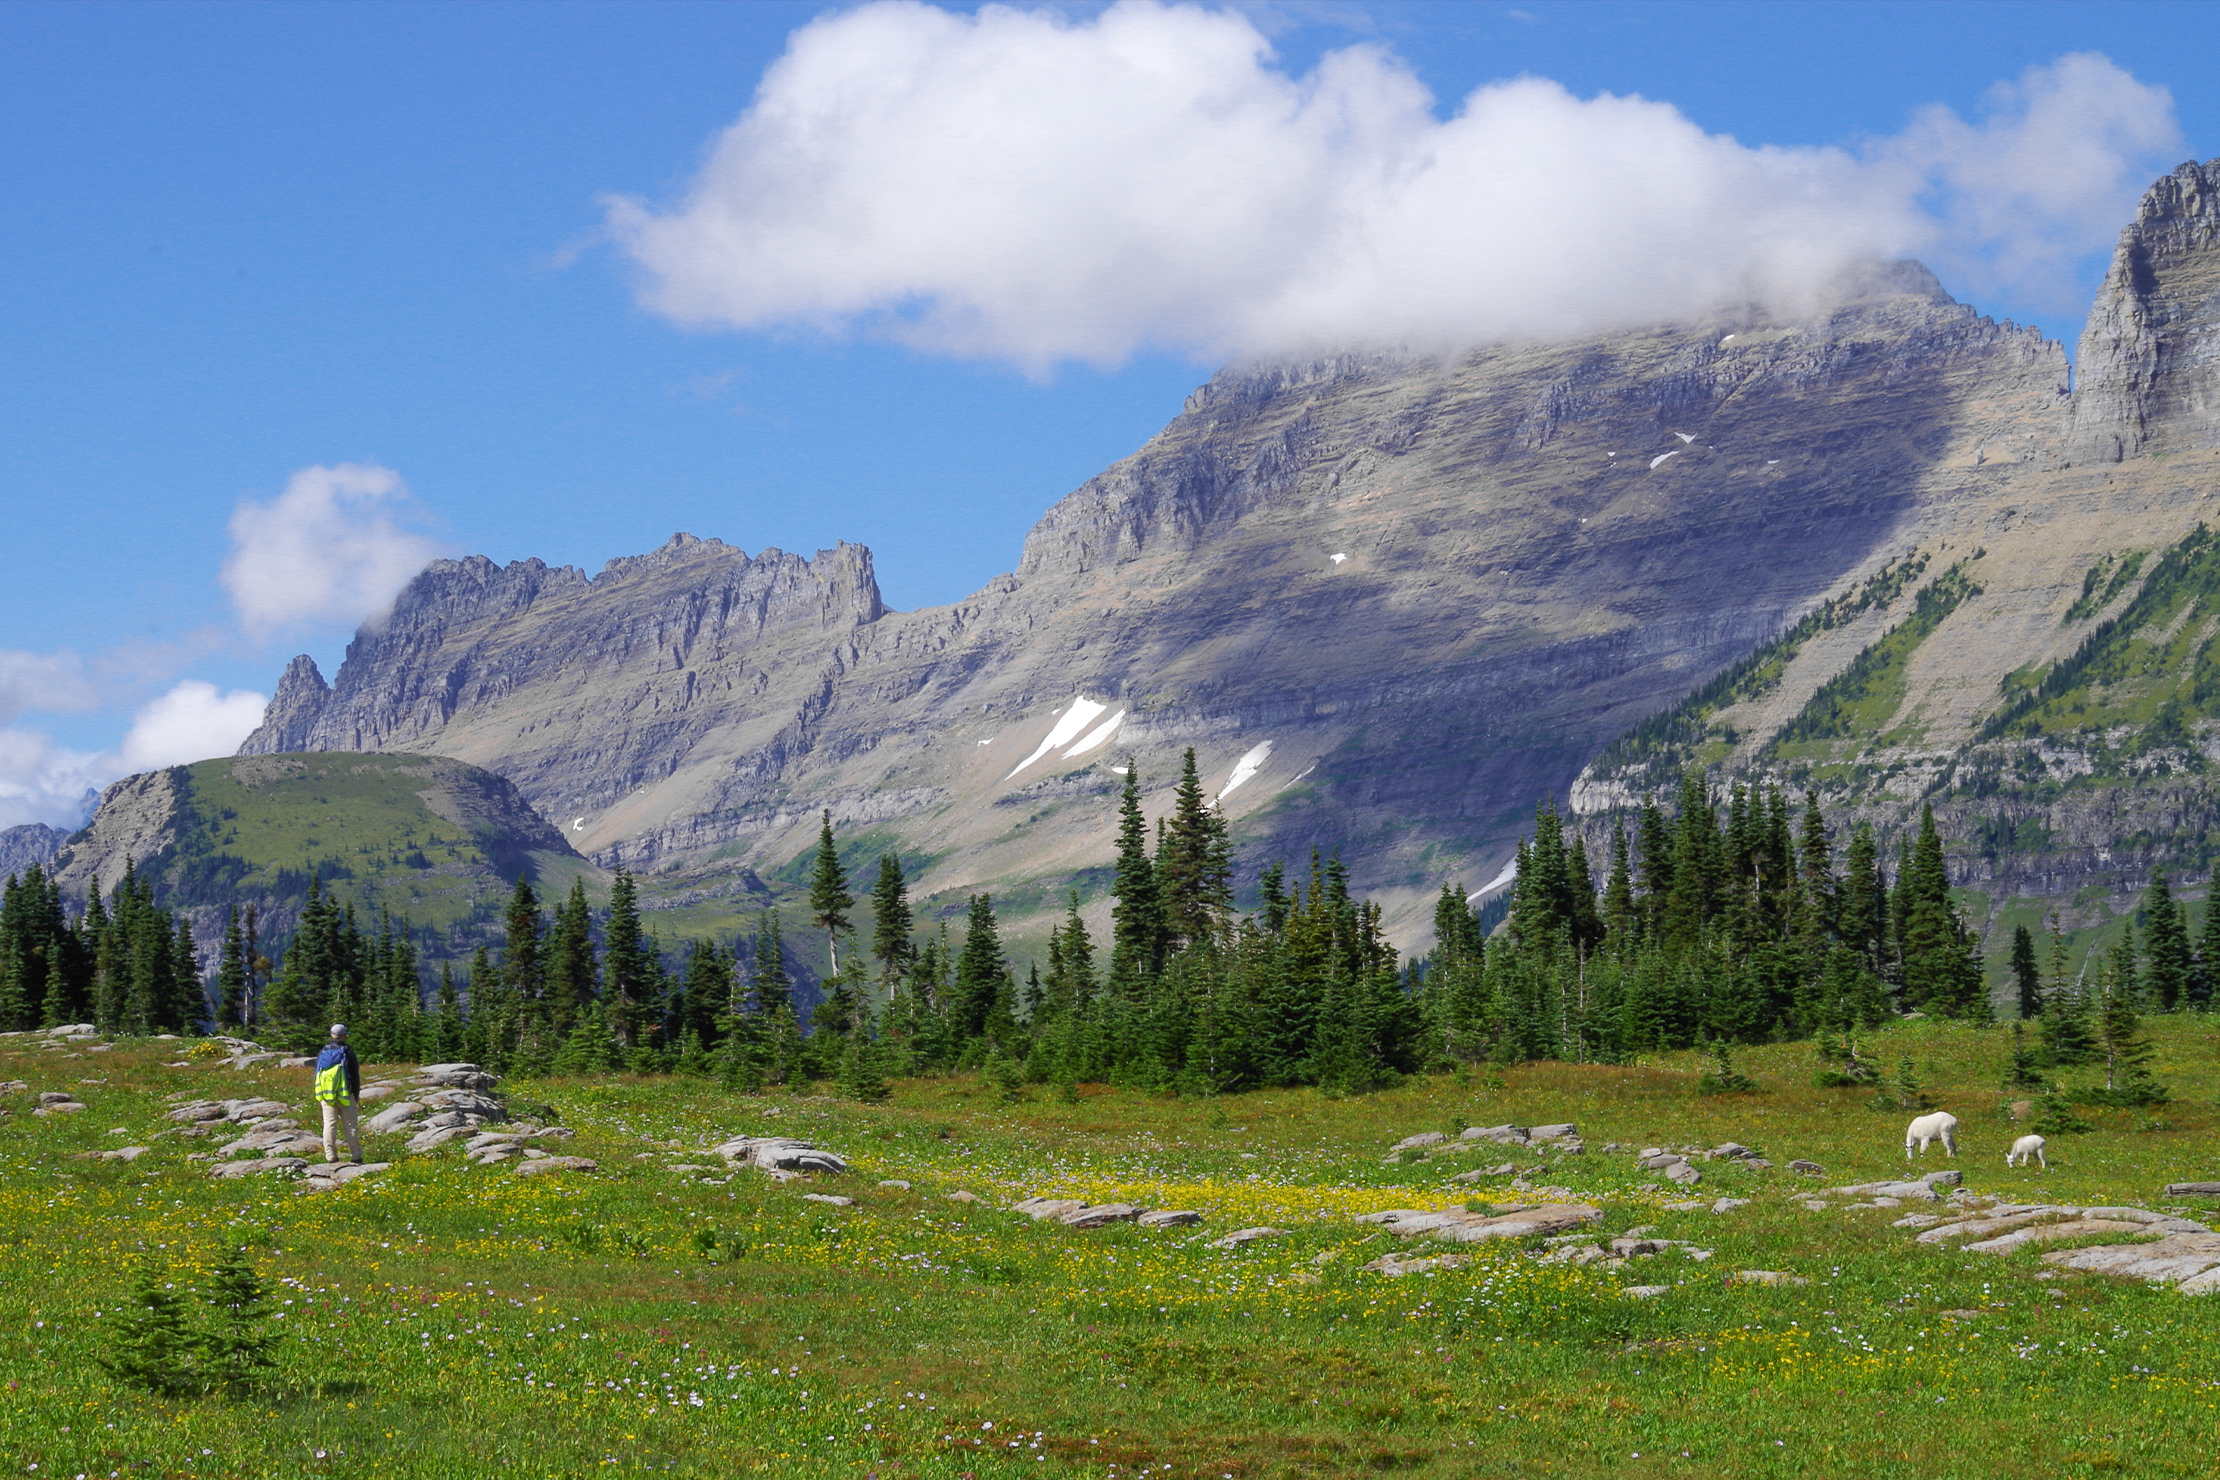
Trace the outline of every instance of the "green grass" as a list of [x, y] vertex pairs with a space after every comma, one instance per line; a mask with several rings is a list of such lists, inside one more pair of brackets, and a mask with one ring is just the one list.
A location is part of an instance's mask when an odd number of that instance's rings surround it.
[[[364, 913], [382, 906], [420, 926], [444, 930], [496, 918], [521, 865], [514, 840], [481, 835], [436, 815], [419, 794], [429, 782], [411, 769], [456, 764], [401, 755], [342, 754], [211, 760], [181, 768], [189, 790], [163, 898], [167, 903], [190, 905], [263, 895], [303, 900], [311, 877], [317, 877]], [[544, 893], [560, 894], [576, 875], [593, 872], [582, 862], [541, 851], [528, 860]]]
[[[0, 1078], [81, 1092], [87, 1114], [38, 1120], [11, 1094], [0, 1137], [0, 1459], [18, 1474], [288, 1476], [665, 1474], [1270, 1476], [1603, 1474], [1957, 1476], [2207, 1473], [2219, 1401], [2220, 1303], [2076, 1274], [2049, 1281], [2034, 1250], [2001, 1259], [1917, 1246], [1886, 1210], [1806, 1212], [1814, 1188], [1900, 1172], [1902, 1116], [1869, 1109], [1863, 1092], [1810, 1089], [1811, 1049], [1789, 1044], [1736, 1055], [1763, 1094], [1697, 1097], [1693, 1055], [1628, 1067], [1514, 1066], [1499, 1090], [1438, 1078], [1347, 1101], [1298, 1090], [1192, 1102], [1089, 1085], [1075, 1106], [1046, 1089], [1003, 1107], [974, 1080], [907, 1081], [879, 1108], [793, 1094], [737, 1099], [696, 1080], [548, 1080], [506, 1088], [556, 1107], [599, 1174], [528, 1179], [435, 1152], [338, 1192], [306, 1197], [267, 1179], [214, 1183], [186, 1155], [212, 1143], [158, 1135], [166, 1095], [305, 1094], [305, 1072], [163, 1067], [174, 1042], [70, 1058], [0, 1039]], [[1965, 1124], [1960, 1167], [1972, 1188], [2023, 1199], [2154, 1203], [2165, 1181], [2215, 1176], [2220, 1019], [2158, 1019], [2159, 1073], [2180, 1096], [2159, 1120], [2111, 1111], [2040, 1171], [2003, 1168], [2002, 1031], [1909, 1022], [1870, 1046], [1884, 1064], [1905, 1054]], [[1578, 1121], [1592, 1150], [1537, 1177], [1598, 1201], [1613, 1232], [1641, 1223], [1716, 1251], [1706, 1264], [1670, 1254], [1614, 1272], [1541, 1263], [1524, 1249], [1479, 1250], [1468, 1268], [1394, 1280], [1357, 1267], [1397, 1244], [1351, 1215], [1473, 1196], [1446, 1178], [1467, 1166], [1537, 1159], [1494, 1147], [1404, 1164], [1383, 1153], [1410, 1132], [1500, 1122]], [[290, 1301], [282, 1370], [250, 1396], [165, 1400], [117, 1390], [92, 1364], [105, 1326], [144, 1259], [188, 1273], [241, 1238]], [[1700, 1193], [1753, 1199], [1728, 1215], [1662, 1210], [1677, 1195], [1601, 1144], [1714, 1144], [1727, 1138], [1827, 1165], [1827, 1179], [1706, 1162]], [[727, 1133], [800, 1134], [852, 1157], [852, 1175], [781, 1185], [753, 1172], [707, 1187], [666, 1170]], [[1201, 1209], [1203, 1229], [1069, 1231], [997, 1209], [1031, 1192]], [[1287, 1235], [1230, 1251], [1206, 1247], [1216, 1233], [1269, 1222]], [[1809, 1287], [1751, 1288], [1724, 1277], [1754, 1267], [1803, 1275]], [[132, 1164], [79, 1161], [73, 1154], [129, 1143], [156, 1148]], [[1654, 1301], [1619, 1295], [1632, 1282], [1675, 1286]], [[853, 1196], [847, 1209], [802, 1201], [808, 1190]]]

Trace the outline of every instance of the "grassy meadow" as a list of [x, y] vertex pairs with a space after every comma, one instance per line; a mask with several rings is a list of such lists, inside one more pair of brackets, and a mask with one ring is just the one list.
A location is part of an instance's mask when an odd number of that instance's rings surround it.
[[[175, 1067], [176, 1041], [72, 1056], [0, 1038], [0, 1109], [0, 1468], [38, 1476], [430, 1476], [619, 1473], [881, 1476], [1802, 1475], [1965, 1477], [2210, 1473], [2220, 1436], [2220, 1301], [2049, 1269], [2034, 1248], [1999, 1257], [1918, 1246], [1888, 1210], [1805, 1209], [1823, 1187], [1900, 1172], [1903, 1114], [1871, 1108], [1869, 1091], [1813, 1089], [1807, 1044], [1740, 1055], [1760, 1094], [1698, 1097], [1693, 1057], [1622, 1067], [1539, 1065], [1338, 1101], [1304, 1090], [1196, 1102], [1086, 1085], [1076, 1105], [1043, 1088], [1008, 1106], [975, 1080], [903, 1081], [880, 1107], [792, 1093], [738, 1099], [702, 1081], [622, 1078], [509, 1083], [506, 1093], [553, 1107], [599, 1173], [531, 1177], [374, 1140], [393, 1169], [316, 1196], [268, 1176], [216, 1182], [187, 1155], [218, 1143], [163, 1135], [167, 1100], [263, 1093], [305, 1105], [306, 1070]], [[1874, 1045], [1886, 1065], [1903, 1056], [1965, 1127], [1958, 1165], [1972, 1189], [2024, 1200], [2158, 1204], [2166, 1181], [2220, 1179], [2220, 1017], [2150, 1023], [2175, 1100], [2162, 1114], [2088, 1112], [2095, 1131], [2055, 1142], [2049, 1171], [2005, 1169], [2004, 1030], [1907, 1022]], [[1364, 1211], [1521, 1195], [1498, 1184], [1450, 1185], [1457, 1171], [1542, 1157], [1494, 1146], [1405, 1161], [1385, 1150], [1417, 1131], [1576, 1121], [1590, 1149], [1531, 1178], [1598, 1202], [1613, 1233], [1641, 1225], [1714, 1251], [1701, 1263], [1675, 1250], [1613, 1270], [1543, 1262], [1532, 1249], [1468, 1245], [1466, 1268], [1393, 1278], [1359, 1269], [1382, 1252], [1447, 1253], [1352, 1221]], [[153, 1260], [182, 1287], [237, 1242], [279, 1287], [280, 1367], [245, 1394], [166, 1399], [120, 1388], [94, 1361], [138, 1270]], [[801, 1135], [852, 1159], [851, 1176], [779, 1183], [756, 1171], [705, 1181], [706, 1147], [743, 1132]], [[1698, 1196], [1750, 1198], [1733, 1212], [1663, 1210], [1687, 1195], [1602, 1145], [1710, 1145], [1730, 1139], [1760, 1148], [1775, 1170], [1704, 1161]], [[1199, 1209], [1201, 1228], [1073, 1230], [1006, 1211], [1028, 1193]], [[78, 1092], [87, 1113], [34, 1118], [31, 1099], [48, 1088]], [[1741, 1269], [1783, 1270], [1811, 1283], [1771, 1288], [1729, 1281]], [[1210, 1240], [1258, 1224], [1285, 1235], [1220, 1250]], [[77, 1158], [129, 1143], [154, 1148], [130, 1164]], [[1786, 1171], [1794, 1156], [1825, 1164], [1823, 1181]], [[1673, 1286], [1651, 1300], [1621, 1294], [1632, 1283]]]

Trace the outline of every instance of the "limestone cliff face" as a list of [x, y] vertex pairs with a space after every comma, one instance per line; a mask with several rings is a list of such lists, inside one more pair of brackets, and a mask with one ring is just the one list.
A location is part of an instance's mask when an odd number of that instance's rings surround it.
[[319, 748], [314, 742], [318, 723], [331, 690], [312, 657], [304, 654], [294, 657], [281, 676], [263, 722], [242, 745], [239, 754], [250, 755], [305, 751]]
[[1569, 344], [1496, 346], [1448, 361], [1375, 355], [1223, 370], [1147, 446], [1055, 505], [1031, 533], [1018, 569], [950, 608], [887, 614], [855, 546], [805, 560], [685, 539], [592, 578], [534, 563], [439, 562], [411, 586], [383, 627], [359, 635], [328, 696], [298, 663], [249, 748], [398, 749], [452, 755], [503, 774], [596, 861], [671, 870], [680, 886], [738, 862], [777, 865], [809, 845], [819, 807], [928, 863], [926, 890], [990, 888], [1019, 909], [1109, 861], [1113, 831], [1108, 762], [1130, 755], [1158, 789], [1189, 744], [1247, 840], [1249, 860], [1340, 846], [1364, 887], [1406, 904], [1414, 923], [1445, 876], [1482, 885], [1504, 862], [1521, 821], [1624, 725], [1664, 705], [1967, 498], [1970, 468], [2007, 466], [2050, 450], [2066, 371], [2059, 346], [1955, 304], [1921, 268], [1903, 265], [1820, 319], [1779, 324], [1752, 313]]
[[43, 866], [61, 847], [67, 836], [62, 831], [43, 824], [25, 824], [0, 830], [0, 879], [21, 874], [32, 866]]
[[2220, 446], [2220, 160], [2185, 163], [2151, 186], [2122, 237], [2079, 344], [2076, 385], [2067, 432], [2067, 455], [2075, 461], [2111, 463], [2146, 452]]

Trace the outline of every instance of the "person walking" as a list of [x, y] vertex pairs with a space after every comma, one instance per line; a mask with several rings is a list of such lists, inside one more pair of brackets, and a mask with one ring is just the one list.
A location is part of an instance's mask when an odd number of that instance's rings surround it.
[[317, 1057], [314, 1074], [314, 1097], [321, 1103], [323, 1155], [327, 1164], [336, 1161], [335, 1130], [343, 1123], [352, 1162], [359, 1165], [363, 1161], [358, 1132], [357, 1107], [360, 1091], [359, 1066], [354, 1052], [347, 1042], [347, 1027], [343, 1024], [332, 1025], [329, 1040]]

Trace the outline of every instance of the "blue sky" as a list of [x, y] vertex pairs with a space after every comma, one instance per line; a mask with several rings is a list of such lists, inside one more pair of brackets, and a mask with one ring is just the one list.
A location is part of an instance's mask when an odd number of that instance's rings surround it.
[[[1010, 204], [979, 180], [942, 245], [957, 261], [914, 271], [898, 233], [835, 274], [811, 262], [826, 198], [871, 193], [880, 157], [799, 150], [774, 128], [711, 157], [799, 26], [820, 20], [822, 67], [782, 85], [803, 96], [846, 60], [867, 80], [890, 74], [917, 36], [939, 37], [934, 69], [975, 63], [979, 29], [814, 5], [193, 5], [7, 5], [0, 21], [0, 484], [8, 563], [0, 591], [0, 822], [67, 820], [78, 790], [229, 731], [294, 651], [312, 651], [330, 674], [385, 565], [433, 549], [584, 565], [657, 546], [675, 530], [807, 552], [843, 539], [869, 544], [896, 607], [946, 603], [1014, 564], [1026, 529], [1053, 501], [1152, 434], [1224, 353], [1275, 351], [1281, 325], [1328, 337], [1351, 316], [1394, 317], [1396, 285], [1284, 263], [1285, 290], [1220, 309], [1240, 292], [1199, 271], [1188, 297], [1102, 275], [1044, 282], [1032, 297], [964, 275], [965, 232]], [[1598, 93], [1635, 94], [1678, 109], [1697, 157], [1705, 134], [1739, 141], [1722, 173], [1689, 178], [1738, 210], [1769, 187], [1777, 145], [1817, 197], [1815, 233], [1892, 210], [1927, 211], [1959, 296], [2070, 342], [2122, 216], [2094, 183], [2045, 216], [2040, 182], [1997, 185], [1998, 172], [2048, 173], [2055, 137], [2015, 135], [2017, 152], [1914, 120], [1938, 103], [1978, 127], [1995, 88], [2076, 53], [2100, 53], [2112, 71], [2057, 74], [2072, 107], [2112, 107], [2113, 152], [2137, 175], [2220, 151], [2220, 12], [2200, 5], [1529, 4], [1231, 6], [1273, 46], [1268, 61], [1213, 63], [1243, 96], [1378, 99], [1423, 86], [1435, 120], [1452, 120], [1473, 89], [1526, 75], [1562, 86], [1502, 94], [1504, 138], [1563, 116], [1608, 152], [1621, 125], [1588, 106]], [[799, 160], [763, 248], [719, 256], [717, 200], [755, 202], [784, 150]], [[1085, 154], [1097, 124], [1042, 119], [1057, 96], [1023, 101], [1008, 146], [1043, 169]], [[1281, 244], [1232, 219], [1164, 250], [1239, 274]], [[254, 542], [301, 470], [343, 464], [389, 469], [397, 480], [295, 486], [295, 502], [332, 520]], [[978, 89], [934, 74], [885, 129], [932, 132]], [[1317, 194], [1347, 189], [1347, 140], [1265, 129], [1251, 143], [1319, 151]], [[321, 530], [369, 565], [278, 569]], [[1390, 248], [1425, 244], [1440, 201], [1416, 200]], [[1477, 328], [1510, 330], [1500, 285], [1465, 307]], [[1354, 80], [1311, 86], [1314, 66], [1355, 46]], [[1099, 6], [1055, 9], [1066, 32], [1103, 27]], [[1378, 126], [1387, 151], [1426, 132], [1401, 115]], [[2000, 200], [2021, 214], [1982, 236]], [[2137, 86], [2170, 92], [2163, 120]], [[1684, 250], [1710, 252], [1699, 220]]]

